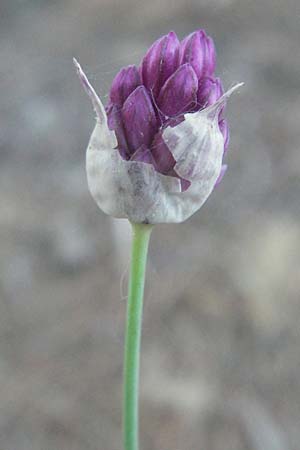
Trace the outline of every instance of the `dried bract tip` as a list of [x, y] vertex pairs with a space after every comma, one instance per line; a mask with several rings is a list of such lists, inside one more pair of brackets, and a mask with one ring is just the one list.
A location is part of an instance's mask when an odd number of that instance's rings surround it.
[[220, 112], [232, 94], [245, 84], [242, 82], [238, 83], [224, 93], [216, 102], [206, 109], [207, 115], [213, 118], [217, 117]]
[[96, 113], [97, 119], [101, 122], [105, 121], [106, 119], [106, 115], [104, 107], [101, 101], [96, 92], [89, 82], [87, 77], [83, 71], [78, 61], [74, 58], [73, 57], [73, 62], [75, 66], [78, 76], [83, 87], [85, 91], [88, 95], [92, 101], [93, 107]]

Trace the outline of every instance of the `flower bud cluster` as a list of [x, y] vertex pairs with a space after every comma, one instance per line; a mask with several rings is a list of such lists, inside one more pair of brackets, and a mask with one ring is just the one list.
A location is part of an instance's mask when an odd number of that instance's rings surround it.
[[180, 42], [174, 32], [160, 38], [148, 50], [139, 67], [129, 66], [122, 69], [113, 80], [109, 95], [109, 102], [105, 109], [96, 93], [88, 81], [79, 64], [75, 61], [79, 76], [86, 91], [92, 100], [97, 117], [96, 127], [91, 137], [87, 152], [87, 172], [90, 191], [100, 208], [105, 212], [116, 217], [126, 217], [134, 223], [182, 222], [200, 208], [224, 174], [226, 167], [222, 162], [229, 143], [228, 125], [224, 115], [225, 104], [228, 97], [239, 85], [224, 94], [220, 79], [215, 77], [216, 56], [213, 41], [202, 29], [188, 36]]

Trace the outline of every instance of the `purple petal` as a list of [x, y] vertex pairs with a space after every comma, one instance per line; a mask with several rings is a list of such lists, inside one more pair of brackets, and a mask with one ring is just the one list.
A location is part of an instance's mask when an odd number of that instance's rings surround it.
[[136, 66], [132, 65], [122, 69], [115, 77], [112, 83], [110, 91], [110, 101], [117, 106], [121, 107], [126, 99], [141, 83], [141, 78], [138, 70]]
[[197, 75], [198, 79], [200, 79], [206, 76], [212, 76], [214, 72], [216, 63], [216, 57], [214, 45], [213, 40], [208, 36], [206, 34], [204, 30], [199, 30], [194, 32], [188, 36], [181, 42], [180, 55], [180, 64], [189, 63], [192, 65]]
[[219, 128], [223, 136], [224, 140], [224, 152], [226, 152], [228, 148], [229, 144], [230, 136], [228, 122], [224, 119], [223, 119], [219, 121]]
[[179, 50], [180, 44], [175, 32], [170, 32], [169, 34], [158, 39], [150, 48], [143, 59], [141, 67], [142, 80], [144, 85], [152, 92], [155, 97], [158, 95], [161, 88], [165, 82], [178, 67]]
[[184, 64], [183, 66], [179, 67], [175, 73], [167, 80], [162, 88], [157, 102], [158, 106], [162, 113], [168, 117], [175, 116], [190, 111], [195, 107], [197, 100], [198, 81], [195, 72], [190, 64]]
[[228, 166], [225, 163], [223, 166], [222, 164], [221, 170], [219, 176], [216, 181], [215, 186], [215, 187], [219, 185], [222, 180], [224, 176]]
[[153, 157], [155, 161], [155, 167], [157, 171], [163, 174], [168, 174], [173, 168], [176, 162], [171, 153], [169, 149], [162, 138], [161, 133], [157, 133], [153, 141], [151, 149]]
[[139, 86], [132, 92], [125, 102], [122, 109], [122, 118], [128, 145], [131, 153], [133, 153], [143, 145], [149, 147], [157, 128], [157, 121], [154, 109], [148, 93], [144, 86]]
[[221, 81], [219, 78], [213, 78], [207, 77], [199, 82], [198, 97], [198, 105], [202, 108], [212, 105], [223, 95], [223, 89]]

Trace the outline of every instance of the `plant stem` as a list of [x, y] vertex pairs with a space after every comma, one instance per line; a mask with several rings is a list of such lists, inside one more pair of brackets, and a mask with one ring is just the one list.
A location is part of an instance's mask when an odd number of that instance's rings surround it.
[[124, 393], [123, 416], [124, 450], [138, 450], [138, 406], [139, 384], [139, 373], [140, 351], [141, 332], [145, 275], [148, 249], [152, 226], [143, 224], [132, 224], [132, 240], [131, 261], [128, 296], [124, 360]]

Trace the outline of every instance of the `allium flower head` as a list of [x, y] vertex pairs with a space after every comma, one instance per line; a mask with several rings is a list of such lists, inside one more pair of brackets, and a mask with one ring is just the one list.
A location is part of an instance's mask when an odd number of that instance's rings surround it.
[[225, 172], [226, 166], [222, 164], [223, 156], [228, 147], [229, 137], [228, 123], [224, 118], [224, 111], [226, 100], [239, 84], [224, 94], [221, 80], [215, 77], [216, 56], [213, 41], [202, 29], [189, 35], [180, 42], [174, 32], [160, 38], [148, 50], [139, 67], [133, 65], [123, 68], [113, 80], [109, 95], [109, 100], [105, 109], [96, 93], [88, 81], [79, 64], [75, 61], [79, 76], [93, 103], [98, 119], [87, 150], [87, 172], [89, 187], [94, 199], [103, 211], [116, 217], [125, 217], [135, 223], [183, 222], [201, 207]]

